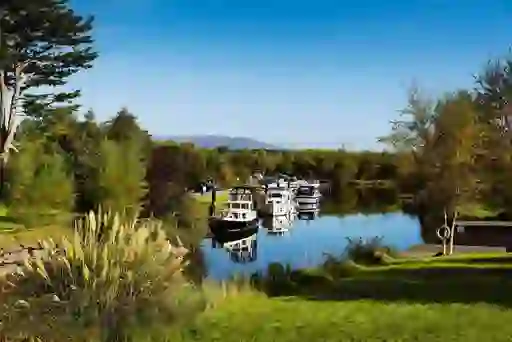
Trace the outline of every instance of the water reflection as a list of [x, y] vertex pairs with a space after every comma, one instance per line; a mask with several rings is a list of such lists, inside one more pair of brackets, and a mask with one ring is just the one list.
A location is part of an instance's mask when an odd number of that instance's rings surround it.
[[228, 254], [231, 261], [235, 263], [240, 263], [242, 264], [254, 262], [257, 258], [257, 237], [258, 229], [256, 226], [255, 228], [247, 229], [241, 232], [231, 233], [220, 235], [214, 235], [211, 239], [211, 249], [224, 249]]
[[292, 226], [294, 221], [296, 217], [296, 212], [292, 212], [287, 215], [278, 216], [270, 217], [266, 217], [262, 220], [261, 225], [264, 228], [266, 228], [268, 234], [279, 235], [283, 235], [288, 232]]
[[[249, 275], [258, 271], [264, 271], [269, 264], [276, 262], [288, 264], [293, 268], [311, 267], [323, 263], [326, 254], [341, 255], [347, 244], [347, 238], [370, 238], [378, 236], [383, 238], [383, 242], [399, 249], [405, 249], [422, 242], [418, 220], [399, 211], [398, 196], [393, 190], [379, 189], [356, 189], [346, 188], [333, 199], [325, 200], [319, 206], [299, 207], [295, 215], [265, 218], [255, 231], [247, 231], [240, 235], [217, 236], [204, 239], [201, 245], [208, 276], [215, 279], [226, 279], [238, 273]], [[367, 208], [359, 207], [364, 204]]]

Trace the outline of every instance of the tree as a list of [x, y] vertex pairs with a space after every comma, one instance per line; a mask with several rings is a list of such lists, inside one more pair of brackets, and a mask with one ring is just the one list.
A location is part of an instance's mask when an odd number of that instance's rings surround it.
[[64, 92], [38, 93], [30, 92], [31, 89], [47, 86], [54, 87], [64, 85], [69, 77], [81, 70], [90, 68], [98, 54], [92, 49], [91, 34], [93, 17], [84, 18], [78, 15], [70, 8], [68, 0], [3, 0], [0, 6], [0, 155], [0, 188], [4, 182], [3, 171], [10, 152], [14, 147], [14, 139], [19, 122], [22, 106], [27, 115], [42, 117], [48, 114], [47, 110], [54, 105], [71, 102], [80, 95], [80, 91]]
[[108, 139], [120, 142], [129, 141], [127, 140], [136, 141], [142, 145], [145, 154], [149, 153], [150, 145], [151, 141], [149, 133], [141, 128], [137, 120], [136, 116], [130, 113], [128, 109], [124, 107], [111, 119], [104, 123], [105, 133]]
[[49, 148], [41, 141], [25, 141], [19, 152], [13, 158], [8, 169], [11, 174], [9, 185], [9, 194], [10, 214], [18, 218], [25, 224], [41, 223], [41, 218], [48, 219], [49, 224], [61, 218], [63, 214], [68, 214], [72, 211], [74, 203], [74, 193], [73, 180], [62, 153], [59, 153], [58, 147], [53, 149]]
[[509, 216], [512, 205], [512, 179], [511, 175], [512, 165], [512, 156], [511, 152], [512, 142], [511, 127], [512, 109], [512, 56], [509, 55], [506, 59], [491, 61], [481, 74], [477, 78], [477, 100], [480, 114], [478, 118], [482, 133], [481, 146], [482, 152], [479, 156], [479, 165], [482, 170], [481, 175], [483, 181], [489, 185], [487, 200], [507, 211]]
[[141, 147], [132, 141], [120, 142], [106, 139], [101, 142], [100, 150], [98, 177], [98, 185], [99, 201], [103, 209], [120, 213], [124, 213], [134, 215], [138, 214], [141, 208], [141, 202], [145, 195], [147, 190], [145, 179], [146, 173], [146, 165], [143, 161], [140, 151]]

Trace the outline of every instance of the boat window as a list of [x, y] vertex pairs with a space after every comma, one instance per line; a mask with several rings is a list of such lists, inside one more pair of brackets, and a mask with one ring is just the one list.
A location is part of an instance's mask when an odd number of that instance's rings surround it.
[[313, 195], [313, 187], [301, 187], [297, 190], [297, 194], [310, 196]]
[[270, 196], [272, 198], [281, 198], [282, 196], [282, 194], [280, 193], [271, 193]]
[[241, 205], [240, 203], [231, 203], [231, 208], [234, 209], [240, 209]]

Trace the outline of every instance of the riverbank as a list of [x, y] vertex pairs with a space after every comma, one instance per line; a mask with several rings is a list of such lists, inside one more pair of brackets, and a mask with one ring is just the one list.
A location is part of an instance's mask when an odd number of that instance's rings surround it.
[[506, 254], [484, 255], [475, 254], [440, 258], [412, 259], [396, 259], [383, 266], [366, 267], [348, 263], [340, 263], [329, 268], [302, 271], [294, 276], [286, 277], [288, 283], [274, 279], [275, 284], [294, 290], [285, 296], [270, 298], [256, 292], [245, 290], [231, 296], [216, 307], [202, 314], [194, 324], [174, 333], [172, 339], [176, 341], [275, 341], [295, 341], [299, 339], [339, 341], [508, 341], [512, 333], [512, 327], [508, 323], [512, 316], [512, 295], [509, 290], [512, 284], [512, 257]]
[[[420, 244], [411, 247], [401, 254], [405, 257], [419, 257], [423, 258], [431, 256], [443, 250], [443, 246], [440, 244]], [[487, 254], [506, 253], [506, 247], [496, 247], [478, 246], [474, 246], [454, 245], [454, 254]]]

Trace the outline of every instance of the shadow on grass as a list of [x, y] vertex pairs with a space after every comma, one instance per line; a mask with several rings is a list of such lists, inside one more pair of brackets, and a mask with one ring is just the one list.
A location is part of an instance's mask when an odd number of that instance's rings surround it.
[[0, 216], [0, 232], [2, 232], [4, 230], [10, 230], [12, 229], [21, 227], [22, 225], [19, 221], [12, 217], [8, 216]]
[[[509, 265], [505, 264], [507, 258], [497, 258], [501, 263], [482, 265], [491, 262], [490, 258], [466, 259], [469, 264], [454, 264], [455, 259], [450, 265], [450, 259], [436, 265], [423, 264], [415, 265], [381, 266], [365, 268], [354, 264], [350, 266], [344, 265], [344, 269], [335, 274], [335, 269], [311, 272], [307, 271], [295, 271], [273, 275], [261, 280], [256, 287], [270, 296], [296, 296], [312, 300], [339, 301], [362, 300], [371, 300], [422, 303], [457, 303], [464, 304], [485, 303], [497, 305], [512, 309], [512, 264], [509, 258]], [[472, 260], [475, 264], [471, 265]]]
[[512, 268], [500, 267], [483, 267], [479, 268], [454, 266], [450, 267], [395, 268], [382, 270], [363, 271], [353, 277], [331, 280], [328, 286], [307, 289], [298, 295], [314, 300], [353, 300], [370, 299], [384, 301], [403, 301], [421, 303], [488, 303], [503, 306], [508, 308], [512, 307]]

